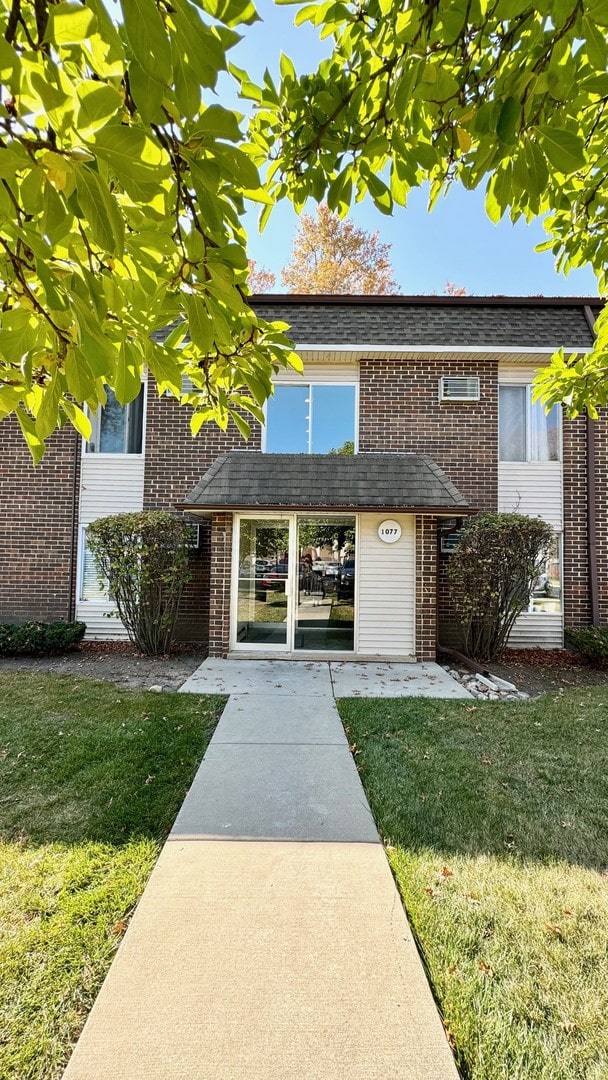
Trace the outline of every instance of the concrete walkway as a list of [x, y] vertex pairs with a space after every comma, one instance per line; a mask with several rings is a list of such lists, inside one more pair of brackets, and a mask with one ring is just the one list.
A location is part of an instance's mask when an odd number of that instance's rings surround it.
[[229, 701], [65, 1073], [65, 1080], [442, 1080], [457, 1080], [457, 1072], [334, 704], [334, 689], [365, 685], [368, 696], [394, 696], [396, 687], [434, 687], [446, 696], [469, 696], [437, 667], [413, 665], [347, 665], [269, 661], [206, 661], [181, 690], [230, 693]]

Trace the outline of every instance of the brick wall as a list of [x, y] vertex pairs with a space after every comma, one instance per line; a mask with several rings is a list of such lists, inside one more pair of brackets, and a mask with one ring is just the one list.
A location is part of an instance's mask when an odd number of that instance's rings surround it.
[[416, 657], [417, 661], [434, 660], [436, 656], [437, 628], [437, 518], [425, 515], [416, 517]]
[[[361, 452], [385, 451], [429, 454], [445, 472], [475, 509], [494, 509], [497, 503], [498, 400], [497, 389], [497, 363], [471, 360], [429, 358], [423, 362], [368, 360], [361, 361], [359, 397], [359, 448]], [[480, 376], [481, 397], [479, 402], [444, 404], [438, 402], [439, 378], [446, 375]]]
[[[227, 431], [223, 432], [213, 423], [206, 424], [194, 439], [188, 426], [192, 410], [181, 406], [171, 397], [158, 398], [154, 382], [150, 378], [148, 389], [148, 405], [145, 440], [144, 509], [173, 509], [176, 504], [182, 502], [219, 455], [231, 449], [260, 450], [261, 442], [260, 427], [255, 423], [250, 440], [245, 442], [234, 424], [230, 422]], [[210, 579], [212, 555], [211, 523], [205, 519], [196, 519], [201, 521], [201, 546], [191, 557], [192, 578], [185, 590], [180, 607], [177, 636], [184, 640], [195, 640], [207, 642], [210, 613]], [[230, 568], [229, 561], [226, 568], [229, 591]]]
[[211, 531], [210, 560], [210, 581], [209, 656], [225, 656], [229, 648], [230, 626], [230, 599], [233, 517], [232, 513], [214, 514]]
[[[75, 478], [77, 498], [79, 486], [81, 438], [70, 426], [56, 433], [49, 439], [44, 460], [35, 468], [16, 421], [12, 418], [0, 422], [0, 620], [67, 619], [73, 616], [73, 598], [70, 593], [75, 587], [76, 539], [72, 513]], [[70, 571], [73, 555], [73, 576]]]
[[[427, 454], [442, 468], [475, 510], [494, 510], [497, 506], [498, 484], [498, 403], [497, 362], [468, 359], [438, 359], [430, 357], [423, 362], [368, 360], [361, 361], [359, 399], [359, 447], [361, 452], [385, 451]], [[439, 380], [444, 375], [480, 376], [480, 402], [440, 404], [438, 400]], [[458, 634], [448, 596], [445, 574], [448, 557], [439, 555], [436, 570], [438, 577], [438, 635], [442, 643], [458, 644]]]
[[564, 622], [566, 626], [581, 626], [590, 623], [591, 611], [590, 602], [587, 527], [587, 472], [586, 417], [580, 416], [573, 420], [563, 417], [563, 487], [564, 511], [563, 556], [564, 590]]
[[596, 433], [597, 455], [596, 478], [596, 497], [598, 545], [597, 549], [599, 606], [600, 622], [602, 626], [608, 626], [608, 409], [604, 409], [597, 423]]

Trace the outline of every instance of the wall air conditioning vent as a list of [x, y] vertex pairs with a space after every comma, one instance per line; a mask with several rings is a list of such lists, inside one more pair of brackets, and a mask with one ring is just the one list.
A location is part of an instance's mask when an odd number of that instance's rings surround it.
[[467, 402], [480, 400], [480, 381], [479, 377], [444, 376], [440, 379], [439, 386], [439, 402]]

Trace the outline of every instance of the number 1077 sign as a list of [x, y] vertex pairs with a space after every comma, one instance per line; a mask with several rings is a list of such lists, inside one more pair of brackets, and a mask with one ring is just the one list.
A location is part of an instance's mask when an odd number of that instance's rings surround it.
[[385, 543], [394, 543], [400, 539], [402, 530], [400, 524], [394, 520], [387, 519], [380, 524], [378, 528], [378, 535], [380, 540]]

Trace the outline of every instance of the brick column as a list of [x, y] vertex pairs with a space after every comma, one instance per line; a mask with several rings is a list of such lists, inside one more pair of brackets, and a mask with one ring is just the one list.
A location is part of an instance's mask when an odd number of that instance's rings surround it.
[[209, 656], [226, 657], [229, 648], [230, 622], [231, 562], [232, 554], [233, 518], [232, 513], [214, 514], [211, 531], [210, 567], [209, 622]]
[[437, 629], [437, 520], [433, 517], [425, 515], [416, 517], [416, 658], [419, 661], [436, 659]]
[[583, 415], [572, 420], [564, 416], [563, 429], [563, 494], [564, 502], [563, 565], [564, 620], [565, 626], [584, 626], [590, 624], [591, 614], [589, 588], [589, 569], [587, 543], [587, 474], [586, 419]]

